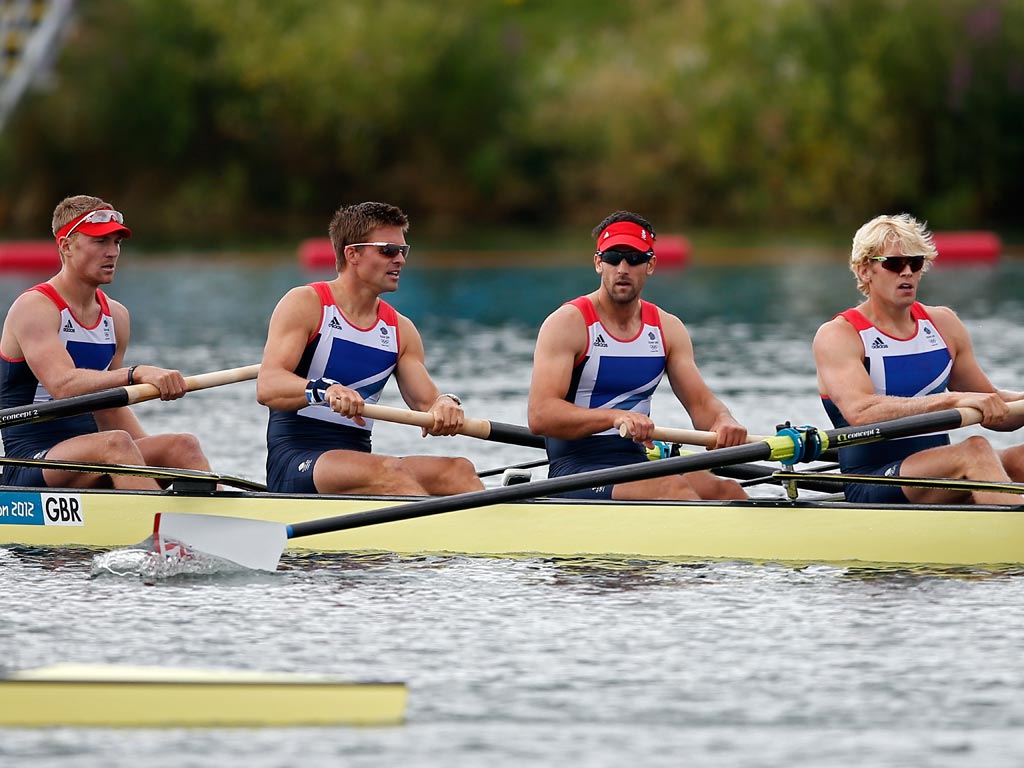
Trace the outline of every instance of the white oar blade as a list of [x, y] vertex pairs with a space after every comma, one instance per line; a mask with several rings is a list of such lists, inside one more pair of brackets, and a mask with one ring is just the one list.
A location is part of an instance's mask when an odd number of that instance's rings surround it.
[[248, 568], [270, 571], [275, 571], [282, 553], [287, 543], [287, 529], [285, 524], [242, 518], [201, 514], [179, 513], [158, 513], [156, 517], [154, 527], [154, 544], [160, 551], [164, 551], [166, 542], [179, 542], [194, 550], [230, 561]]

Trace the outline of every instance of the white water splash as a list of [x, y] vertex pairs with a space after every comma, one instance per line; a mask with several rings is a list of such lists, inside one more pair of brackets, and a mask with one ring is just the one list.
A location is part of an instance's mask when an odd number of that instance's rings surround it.
[[97, 554], [93, 559], [90, 572], [91, 577], [109, 576], [138, 578], [146, 583], [180, 577], [203, 576], [227, 573], [237, 573], [246, 569], [232, 562], [194, 550], [178, 543], [165, 543], [163, 551], [155, 550], [150, 539], [137, 546]]

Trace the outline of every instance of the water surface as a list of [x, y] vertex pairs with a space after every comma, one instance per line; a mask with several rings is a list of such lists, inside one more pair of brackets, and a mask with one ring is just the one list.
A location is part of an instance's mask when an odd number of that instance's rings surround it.
[[[563, 765], [870, 766], [1018, 766], [1024, 759], [1023, 573], [1019, 572], [891, 570], [722, 563], [663, 563], [587, 560], [288, 556], [280, 573], [183, 577], [148, 585], [136, 577], [90, 576], [91, 552], [0, 548], [0, 590], [4, 595], [0, 645], [6, 669], [67, 661], [221, 667], [326, 673], [360, 679], [405, 680], [411, 688], [407, 724], [391, 728], [181, 730], [7, 729], [0, 735], [0, 764], [35, 766], [326, 765], [479, 766]], [[809, 347], [818, 323], [858, 301], [851, 274], [841, 265], [706, 267], [656, 275], [645, 296], [681, 316], [693, 335], [698, 364], [711, 385], [755, 434], [771, 433], [780, 421], [824, 425]], [[459, 392], [470, 416], [525, 424], [533, 338], [547, 312], [597, 284], [590, 266], [519, 269], [419, 269], [412, 261], [391, 301], [417, 322], [425, 340], [428, 364], [442, 390]], [[196, 373], [258, 362], [270, 311], [288, 287], [313, 279], [288, 262], [251, 264], [194, 259], [162, 260], [126, 259], [110, 292], [134, 312], [129, 362], [161, 364]], [[955, 306], [974, 335], [976, 353], [998, 386], [1015, 390], [1023, 379], [1024, 270], [1011, 262], [997, 269], [931, 273], [925, 278], [922, 300]], [[193, 394], [178, 402], [140, 404], [136, 410], [150, 431], [189, 430], [199, 435], [217, 470], [263, 480], [265, 415], [249, 382]], [[539, 457], [536, 450], [460, 438], [422, 439], [415, 428], [378, 424], [374, 447], [385, 453], [469, 454], [482, 470]], [[691, 426], [664, 386], [655, 398], [654, 417], [662, 426]], [[0, 289], [3, 307], [33, 279], [7, 278]], [[401, 404], [392, 384], [381, 402]], [[1008, 446], [1015, 436], [995, 434], [993, 441]]]

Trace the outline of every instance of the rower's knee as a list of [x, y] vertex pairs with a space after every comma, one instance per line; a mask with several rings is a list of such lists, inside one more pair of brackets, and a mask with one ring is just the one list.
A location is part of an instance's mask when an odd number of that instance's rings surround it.
[[137, 445], [132, 437], [126, 430], [107, 430], [99, 433], [97, 443], [99, 447], [98, 455], [93, 456], [91, 460], [97, 463], [114, 464], [137, 464], [144, 463]]
[[1024, 482], [1024, 446], [1015, 446], [1015, 447], [1007, 449], [1001, 453], [1000, 457], [1007, 475], [1015, 482]]
[[961, 451], [969, 463], [974, 466], [989, 465], [999, 462], [999, 457], [995, 450], [987, 439], [978, 435], [970, 436], [960, 444]]
[[210, 467], [208, 461], [197, 437], [190, 433], [173, 433], [165, 436], [168, 442], [168, 451], [175, 466], [182, 468], [203, 470], [208, 471]]
[[703, 497], [707, 499], [724, 500], [740, 500], [749, 499], [748, 495], [741, 485], [735, 480], [723, 478], [718, 478], [711, 490], [712, 495]]
[[471, 461], [463, 457], [454, 457], [452, 461], [451, 473], [458, 486], [457, 492], [464, 492], [483, 489], [484, 486], [477, 473], [475, 467]]

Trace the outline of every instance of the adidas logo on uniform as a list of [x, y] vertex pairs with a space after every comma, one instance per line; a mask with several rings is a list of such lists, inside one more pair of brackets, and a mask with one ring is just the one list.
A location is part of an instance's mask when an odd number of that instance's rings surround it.
[[887, 349], [888, 345], [879, 337], [876, 337], [871, 346], [872, 349]]
[[66, 333], [74, 333], [75, 331], [74, 325], [70, 319], [68, 319], [63, 328], [62, 331]]
[[594, 347], [600, 347], [607, 348], [608, 346], [607, 342], [604, 339], [602, 334], [598, 334], [594, 342]]
[[338, 322], [337, 318], [332, 317], [329, 323], [328, 327], [332, 329], [343, 330], [343, 326]]

